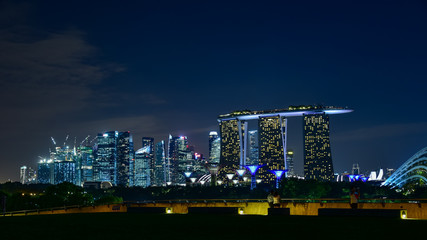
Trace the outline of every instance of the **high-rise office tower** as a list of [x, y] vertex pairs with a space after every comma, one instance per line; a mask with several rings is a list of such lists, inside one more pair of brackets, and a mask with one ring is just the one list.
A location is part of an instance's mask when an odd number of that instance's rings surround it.
[[284, 146], [286, 146], [285, 138], [286, 130], [286, 119], [278, 116], [271, 117], [260, 117], [258, 122], [259, 124], [259, 164], [263, 166], [259, 170], [259, 178], [264, 182], [270, 183], [275, 181], [276, 179], [275, 175], [270, 171], [277, 170], [285, 170], [286, 166], [285, 165]]
[[220, 160], [220, 168], [218, 173], [218, 177], [220, 180], [227, 181], [226, 174], [235, 174], [236, 170], [240, 168], [241, 144], [240, 146], [241, 141], [239, 133], [241, 130], [241, 125], [238, 120], [232, 119], [233, 120], [219, 121], [221, 145], [220, 147], [221, 151]]
[[170, 182], [174, 185], [185, 185], [185, 181], [186, 181], [184, 173], [187, 171], [188, 149], [188, 144], [187, 137], [185, 136], [173, 137], [169, 134], [168, 153], [168, 158], [170, 165]]
[[288, 178], [289, 176], [294, 177], [296, 176], [294, 169], [294, 163], [293, 158], [294, 160], [294, 154], [293, 150], [289, 150], [291, 149], [287, 150], [287, 155], [286, 160], [287, 164], [286, 165], [288, 170], [287, 174]]
[[209, 134], [209, 161], [207, 161], [211, 164], [219, 164], [220, 160], [220, 139], [218, 133], [215, 131], [211, 131]]
[[156, 144], [153, 171], [153, 178], [152, 185], [155, 186], [165, 186], [167, 181], [167, 173], [168, 175], [169, 171], [167, 168], [166, 156], [165, 151], [165, 141], [161, 141]]
[[94, 157], [93, 148], [89, 146], [82, 146], [77, 149], [78, 154], [78, 170], [77, 170], [79, 173], [77, 177], [78, 178], [77, 183], [77, 185], [81, 185], [85, 182], [89, 182], [94, 180], [93, 177], [93, 167]]
[[100, 182], [106, 181], [111, 183], [112, 185], [116, 185], [117, 176], [116, 174], [117, 154], [116, 147], [116, 143], [118, 136], [118, 131], [109, 131], [111, 132], [99, 133], [97, 136], [97, 143], [96, 158], [94, 164], [94, 180]]
[[42, 184], [53, 184], [54, 182], [54, 176], [53, 169], [54, 171], [53, 161], [51, 160], [42, 159], [38, 164], [37, 171], [37, 183]]
[[37, 183], [37, 172], [32, 168], [31, 167], [27, 167], [26, 171], [25, 184], [33, 184]]
[[151, 178], [150, 174], [151, 170], [152, 156], [153, 149], [151, 144], [149, 144], [144, 146], [140, 149], [135, 152], [135, 165], [134, 186], [147, 187], [151, 185]]
[[305, 179], [312, 179], [324, 181], [332, 181], [334, 178], [334, 174], [331, 153], [329, 133], [329, 116], [323, 112], [318, 114], [306, 114], [303, 119], [304, 123], [304, 175]]
[[131, 135], [129, 131], [125, 132], [120, 132], [118, 133], [116, 149], [117, 153], [117, 161], [116, 168], [117, 174], [116, 185], [127, 186], [132, 185], [133, 181], [132, 177], [133, 167], [133, 161], [134, 157], [133, 156], [134, 152], [133, 145], [133, 140]]
[[246, 162], [246, 165], [258, 165], [259, 163], [259, 149], [258, 130], [250, 130], [252, 131], [248, 131], [248, 147], [249, 145], [248, 152], [249, 150], [248, 155]]
[[149, 170], [150, 182], [153, 182], [154, 180], [154, 170], [155, 162], [154, 155], [155, 157], [154, 144], [154, 138], [150, 137], [143, 137], [142, 140], [142, 148], [149, 146], [150, 146], [149, 160], [150, 168]]
[[76, 165], [75, 161], [65, 160], [55, 160], [54, 163], [54, 184], [58, 184], [63, 182], [67, 182], [75, 184], [76, 183], [76, 179], [75, 174], [76, 170], [75, 165]]
[[22, 166], [21, 168], [20, 166], [20, 183], [22, 184], [26, 184], [27, 182], [27, 178], [26, 180], [27, 174], [27, 168], [26, 166]]

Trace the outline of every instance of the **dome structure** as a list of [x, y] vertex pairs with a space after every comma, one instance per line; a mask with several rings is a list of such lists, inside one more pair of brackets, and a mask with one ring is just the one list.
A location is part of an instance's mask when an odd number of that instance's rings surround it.
[[399, 188], [407, 183], [416, 181], [421, 182], [424, 184], [427, 184], [427, 147], [421, 150], [414, 155], [410, 158], [391, 175], [382, 185], [385, 186], [397, 187]]

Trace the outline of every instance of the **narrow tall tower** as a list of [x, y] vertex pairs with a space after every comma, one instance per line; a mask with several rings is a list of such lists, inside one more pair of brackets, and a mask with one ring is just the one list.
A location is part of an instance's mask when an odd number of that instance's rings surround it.
[[312, 179], [324, 181], [331, 181], [334, 179], [334, 175], [331, 152], [329, 133], [329, 116], [324, 113], [318, 113], [314, 114], [310, 114], [304, 115], [303, 121], [304, 121], [303, 129], [304, 135], [304, 175], [305, 179]]
[[234, 120], [221, 121], [219, 122], [220, 132], [220, 140], [221, 149], [220, 160], [220, 169], [218, 175], [221, 180], [226, 180], [226, 174], [234, 174], [236, 170], [240, 168], [240, 160], [241, 154], [240, 147], [241, 149], [240, 143], [241, 143], [239, 131], [239, 124], [238, 120]]
[[275, 175], [270, 171], [275, 170], [286, 170], [285, 157], [285, 153], [286, 126], [285, 128], [286, 119], [279, 116], [275, 116], [273, 117], [260, 117], [258, 122], [259, 126], [258, 133], [259, 131], [259, 164], [263, 166], [259, 170], [259, 177], [262, 181], [266, 183], [270, 183], [275, 181]]

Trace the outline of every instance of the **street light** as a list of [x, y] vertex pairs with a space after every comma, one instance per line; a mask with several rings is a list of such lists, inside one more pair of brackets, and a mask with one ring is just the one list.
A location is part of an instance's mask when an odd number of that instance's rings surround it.
[[245, 169], [240, 169], [236, 171], [240, 177], [242, 177], [246, 171]]
[[252, 191], [255, 187], [256, 189], [256, 176], [255, 178], [256, 173], [260, 166], [261, 165], [249, 165], [251, 166], [246, 166], [249, 170], [251, 173], [251, 189]]
[[279, 187], [279, 183], [280, 179], [283, 175], [284, 173], [288, 171], [289, 170], [273, 170], [272, 172], [275, 174], [276, 178], [276, 189], [280, 188]]
[[188, 172], [184, 172], [184, 175], [188, 178], [191, 176], [192, 172], [186, 171]]
[[[188, 179], [189, 179], [192, 173], [193, 172], [187, 171], [185, 172], [184, 173], [185, 177]], [[188, 181], [187, 179], [186, 182]]]
[[[240, 170], [236, 170], [237, 174], [239, 177], [239, 179], [241, 179], [245, 173], [246, 171], [246, 169], [238, 169]], [[238, 179], [237, 182], [239, 181]]]
[[229, 183], [230, 183], [234, 176], [234, 174], [226, 174], [227, 179], [228, 177]]

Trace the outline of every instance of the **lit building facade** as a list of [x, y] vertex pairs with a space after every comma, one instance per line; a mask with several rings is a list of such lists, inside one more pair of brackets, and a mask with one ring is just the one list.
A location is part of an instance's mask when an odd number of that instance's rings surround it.
[[220, 147], [221, 151], [220, 160], [220, 168], [218, 174], [218, 179], [223, 181], [227, 181], [226, 174], [235, 174], [236, 170], [240, 168], [241, 148], [241, 133], [240, 135], [242, 125], [239, 121], [235, 119], [230, 119], [232, 120], [219, 121], [220, 135], [221, 142]]
[[211, 164], [215, 164], [215, 165], [219, 164], [220, 160], [220, 138], [217, 132], [215, 131], [211, 131], [209, 135], [209, 161], [207, 161]]
[[134, 182], [134, 186], [145, 187], [147, 187], [151, 185], [151, 174], [152, 152], [153, 152], [152, 145], [148, 145], [144, 146], [135, 152], [135, 161], [134, 165], [135, 167]]
[[63, 182], [67, 182], [71, 183], [76, 184], [76, 174], [75, 176], [76, 170], [76, 163], [75, 161], [61, 160], [55, 160], [53, 166], [54, 164], [54, 184], [59, 184]]
[[250, 130], [252, 131], [248, 131], [248, 152], [249, 150], [248, 156], [246, 162], [247, 165], [258, 165], [259, 163], [259, 139], [258, 130]]
[[78, 172], [77, 177], [77, 185], [83, 185], [84, 182], [89, 182], [94, 181], [94, 177], [93, 168], [94, 157], [93, 148], [89, 146], [82, 146], [78, 148], [78, 164], [77, 169]]
[[21, 168], [20, 166], [20, 183], [22, 184], [26, 184], [27, 182], [27, 168], [26, 166], [22, 166]]
[[115, 185], [125, 186], [129, 186], [133, 185], [133, 170], [133, 162], [134, 156], [133, 158], [134, 153], [133, 142], [132, 136], [129, 131], [125, 132], [119, 132], [118, 134], [116, 148], [117, 155], [116, 172], [117, 176]]
[[54, 174], [53, 172], [54, 168], [53, 161], [44, 159], [39, 162], [37, 168], [37, 183], [42, 184], [53, 184], [54, 182]]
[[259, 178], [265, 183], [273, 183], [276, 179], [275, 174], [271, 172], [274, 170], [286, 170], [284, 152], [286, 152], [286, 119], [279, 116], [272, 116], [270, 117], [260, 117], [258, 121], [259, 125], [258, 132], [259, 130], [259, 164], [261, 166], [259, 170]]
[[294, 169], [294, 163], [293, 158], [294, 160], [294, 154], [293, 150], [289, 149], [287, 151], [286, 161], [286, 165], [288, 170], [287, 175], [289, 177], [296, 177], [296, 175]]
[[170, 173], [170, 181], [172, 185], [185, 185], [185, 181], [186, 181], [184, 173], [187, 171], [188, 161], [188, 154], [189, 153], [188, 146], [188, 141], [186, 136], [172, 137], [174, 136], [169, 135], [168, 152], [168, 159], [170, 164], [169, 169]]
[[155, 161], [154, 156], [155, 158], [154, 138], [150, 137], [143, 137], [141, 143], [142, 141], [142, 147], [140, 148], [144, 148], [148, 146], [150, 147], [149, 158], [150, 170], [149, 168], [150, 184], [154, 181], [154, 171]]
[[324, 113], [320, 113], [316, 114], [310, 114], [304, 115], [303, 119], [304, 145], [304, 179], [311, 179], [323, 181], [331, 181], [334, 179], [334, 175], [331, 152], [329, 133], [329, 116]]
[[153, 172], [152, 183], [153, 186], [165, 186], [168, 179], [168, 172], [169, 174], [168, 166], [166, 158], [165, 149], [165, 141], [161, 141], [156, 144], [154, 160]]
[[111, 183], [112, 185], [116, 185], [117, 176], [116, 171], [117, 158], [116, 143], [118, 136], [118, 131], [109, 131], [111, 132], [99, 133], [97, 137], [97, 141], [96, 158], [94, 164], [94, 181], [102, 182], [106, 181]]

